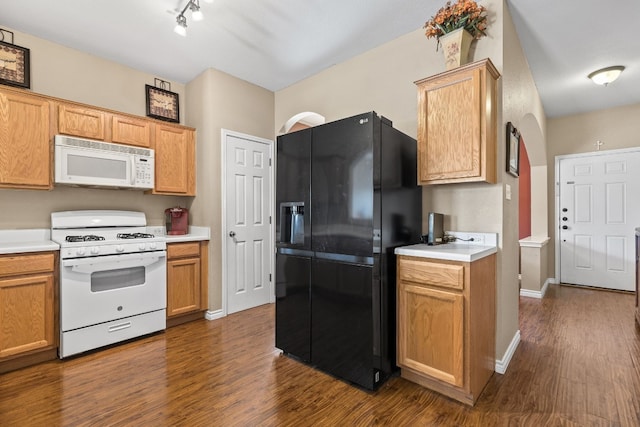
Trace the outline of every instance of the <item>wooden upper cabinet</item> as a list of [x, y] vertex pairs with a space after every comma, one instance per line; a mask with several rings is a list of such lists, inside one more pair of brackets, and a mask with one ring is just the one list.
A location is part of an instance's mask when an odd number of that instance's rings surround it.
[[195, 133], [193, 129], [156, 123], [154, 143], [155, 155], [155, 181], [154, 194], [169, 194], [195, 196]]
[[11, 188], [52, 189], [52, 158], [51, 143], [52, 133], [50, 125], [50, 102], [45, 98], [0, 87], [0, 187]]
[[496, 165], [497, 133], [496, 134], [497, 82], [499, 75], [489, 58], [415, 82], [418, 89], [418, 183], [422, 185], [480, 181], [495, 183], [497, 178]]
[[100, 109], [61, 103], [58, 107], [58, 133], [85, 138], [138, 146], [149, 148], [151, 145], [152, 121], [144, 118], [116, 114]]
[[116, 115], [114, 114], [111, 121], [112, 138], [112, 142], [138, 146], [149, 148], [151, 145], [151, 140], [152, 122], [147, 119]]
[[63, 134], [99, 140], [107, 140], [106, 125], [107, 113], [101, 110], [88, 108], [69, 104], [58, 104], [58, 133]]
[[195, 129], [175, 124], [170, 124], [151, 119], [85, 105], [34, 93], [20, 89], [0, 86], [0, 188], [37, 189], [53, 189], [53, 136], [58, 134], [148, 148], [155, 149], [155, 187], [150, 193], [157, 194], [191, 196], [196, 195]]

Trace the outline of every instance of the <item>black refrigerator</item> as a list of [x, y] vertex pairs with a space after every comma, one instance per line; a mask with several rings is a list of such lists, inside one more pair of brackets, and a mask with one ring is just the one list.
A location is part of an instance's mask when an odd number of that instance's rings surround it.
[[395, 247], [419, 242], [421, 231], [421, 191], [416, 182], [416, 140], [393, 128], [390, 120], [370, 112], [277, 137], [276, 169], [276, 346], [286, 354], [337, 377], [373, 391], [395, 371]]

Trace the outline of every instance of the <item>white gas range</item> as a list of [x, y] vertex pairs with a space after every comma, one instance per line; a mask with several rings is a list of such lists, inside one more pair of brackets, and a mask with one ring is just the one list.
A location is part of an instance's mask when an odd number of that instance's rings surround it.
[[52, 227], [51, 239], [60, 245], [60, 347], [59, 354], [61, 358], [165, 329], [166, 325], [166, 242], [164, 236], [155, 236], [147, 232], [145, 215], [141, 212], [106, 210], [75, 211], [55, 212], [51, 214]]

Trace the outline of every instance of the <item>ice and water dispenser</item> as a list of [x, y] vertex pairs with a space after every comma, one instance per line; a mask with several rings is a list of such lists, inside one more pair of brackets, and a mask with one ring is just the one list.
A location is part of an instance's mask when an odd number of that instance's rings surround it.
[[300, 245], [304, 244], [304, 202], [285, 202], [280, 204], [280, 243], [296, 245]]

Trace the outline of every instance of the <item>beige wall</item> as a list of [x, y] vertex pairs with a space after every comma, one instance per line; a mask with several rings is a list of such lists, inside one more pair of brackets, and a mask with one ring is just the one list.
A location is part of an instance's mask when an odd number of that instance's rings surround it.
[[187, 85], [187, 107], [190, 113], [187, 119], [187, 124], [198, 129], [197, 162], [197, 181], [198, 193], [191, 207], [198, 224], [211, 228], [209, 271], [209, 310], [218, 310], [222, 308], [222, 246], [227, 240], [222, 234], [221, 173], [221, 130], [224, 129], [267, 139], [273, 140], [274, 96], [272, 92], [213, 69], [208, 69]]
[[[145, 99], [145, 84], [153, 84], [155, 76], [139, 71], [26, 34], [14, 31], [16, 44], [30, 49], [31, 69], [31, 90], [38, 93], [142, 116], [146, 114]], [[0, 207], [11, 210], [12, 215], [0, 215], [0, 229], [37, 228], [50, 228], [50, 212], [62, 210], [89, 209], [114, 209], [137, 210], [145, 212], [149, 224], [162, 226], [164, 209], [176, 205], [189, 206], [191, 198], [145, 195], [142, 191], [81, 189], [59, 186], [50, 191], [26, 190], [0, 190]], [[172, 90], [180, 95], [181, 117], [185, 118], [184, 99], [184, 85], [173, 83]]]
[[[275, 119], [274, 128], [276, 132], [291, 116], [304, 111], [313, 111], [324, 116], [330, 121], [372, 110], [392, 120], [395, 127], [415, 138], [417, 133], [417, 93], [414, 81], [444, 71], [442, 52], [436, 52], [434, 40], [425, 38], [422, 29], [417, 30], [277, 92], [275, 96]], [[503, 182], [507, 179], [504, 172], [499, 174], [500, 183], [493, 185], [484, 183], [431, 186], [423, 188], [423, 213], [433, 211], [445, 213], [445, 228], [452, 230], [492, 232], [499, 233], [500, 245], [498, 260], [498, 320], [496, 357], [501, 358], [518, 329], [518, 292], [517, 267], [518, 263], [517, 180], [510, 180], [514, 197], [508, 204], [503, 201]], [[499, 71], [503, 74], [503, 28], [505, 39], [517, 40], [510, 18], [503, 16], [503, 2], [499, 0], [485, 1], [485, 6], [494, 13], [490, 18], [489, 36], [473, 44], [471, 61], [489, 57]], [[499, 86], [501, 95], [503, 86], [511, 88], [525, 81], [527, 93], [518, 92], [517, 96], [504, 102], [508, 109], [508, 120], [529, 113], [541, 114], [537, 95], [529, 71], [518, 42], [513, 55], [505, 55], [515, 76], [512, 80], [500, 79]], [[504, 118], [498, 115], [498, 160], [504, 157]], [[524, 100], [532, 90], [537, 96]], [[502, 161], [498, 171], [504, 170]], [[509, 21], [503, 27], [503, 20]]]
[[[547, 237], [547, 183], [546, 170], [547, 166], [546, 145], [546, 118], [540, 98], [508, 9], [505, 6], [505, 20], [504, 45], [505, 65], [503, 87], [504, 94], [503, 103], [503, 119], [501, 131], [504, 135], [507, 122], [511, 122], [519, 131], [524, 141], [531, 166], [531, 235], [542, 238]], [[518, 179], [504, 173], [505, 184], [511, 185], [512, 197], [511, 202], [506, 201], [504, 205], [512, 211], [504, 217], [517, 219], [518, 192], [512, 192], [518, 185]], [[518, 222], [512, 222], [504, 226], [517, 233]], [[504, 163], [499, 166], [504, 170]], [[499, 159], [505, 159], [503, 154]]]
[[521, 287], [524, 290], [540, 293], [542, 290], [547, 279], [548, 265], [547, 266], [548, 254], [548, 243], [539, 242], [539, 245], [525, 246], [521, 246], [521, 270], [522, 274]]
[[595, 143], [599, 140], [605, 144], [601, 146], [601, 150], [609, 150], [636, 147], [640, 146], [640, 104], [634, 104], [610, 109], [575, 115], [561, 117], [548, 120], [548, 135], [547, 158], [549, 166], [547, 170], [548, 182], [548, 229], [549, 235], [552, 239], [549, 244], [549, 277], [554, 277], [555, 271], [555, 156], [596, 151]]
[[[31, 72], [31, 90], [38, 93], [142, 116], [146, 115], [145, 100], [145, 84], [154, 85], [154, 78], [163, 78], [124, 66], [112, 61], [62, 46], [9, 28], [15, 34], [14, 39], [17, 44], [30, 49]], [[177, 82], [170, 82], [172, 91], [179, 94], [181, 119], [183, 124], [186, 111], [184, 102], [185, 86]], [[5, 28], [0, 21], [0, 27]]]
[[[524, 140], [531, 165], [531, 228], [532, 234], [541, 228], [538, 218], [546, 211], [546, 206], [534, 204], [533, 200], [538, 200], [537, 189], [546, 187], [546, 181], [540, 182], [539, 168], [545, 166], [545, 116], [541, 101], [508, 8], [505, 4], [503, 21], [504, 35], [503, 41], [504, 51], [504, 73], [502, 81], [503, 98], [502, 107], [502, 119], [499, 123], [498, 139], [500, 148], [498, 152], [498, 167], [502, 172], [502, 183], [506, 195], [506, 185], [510, 186], [511, 200], [503, 196], [502, 213], [503, 253], [501, 270], [502, 280], [498, 295], [498, 306], [508, 307], [498, 311], [498, 323], [503, 325], [504, 333], [497, 336], [497, 349], [506, 349], [519, 327], [518, 309], [520, 294], [520, 283], [518, 279], [518, 270], [520, 247], [518, 240], [519, 236], [519, 190], [518, 179], [504, 172], [506, 168], [506, 125], [509, 121], [520, 131]], [[546, 233], [546, 223], [541, 227]], [[540, 268], [539, 258], [536, 265]]]

